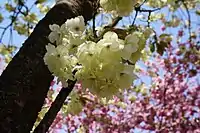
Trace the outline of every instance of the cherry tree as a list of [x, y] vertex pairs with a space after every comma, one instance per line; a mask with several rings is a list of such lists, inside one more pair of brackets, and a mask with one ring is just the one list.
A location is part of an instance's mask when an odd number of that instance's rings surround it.
[[[5, 102], [1, 107], [6, 107], [2, 112], [7, 118], [1, 122], [2, 131], [12, 131], [24, 132], [32, 130], [32, 132], [58, 132], [63, 129], [67, 132], [104, 132], [108, 133], [144, 131], [151, 132], [200, 132], [200, 99], [199, 91], [200, 87], [199, 70], [200, 66], [199, 39], [198, 23], [192, 22], [194, 17], [198, 19], [199, 11], [199, 0], [190, 0], [175, 1], [167, 0], [154, 1], [150, 0], [128, 0], [124, 1], [120, 0], [80, 1], [63, 1], [57, 1], [57, 3], [37, 26], [24, 45], [8, 65], [1, 77], [5, 85], [11, 81], [21, 87], [26, 90], [22, 93], [13, 89], [8, 90], [2, 89], [2, 96], [8, 104]], [[27, 61], [27, 66], [24, 72], [18, 73], [20, 77], [13, 76], [13, 80], [8, 80], [9, 73], [17, 73], [10, 70], [16, 67], [22, 69], [16, 65], [23, 66]], [[33, 112], [25, 118], [16, 117], [12, 115], [22, 113]], [[43, 26], [42, 38], [35, 39], [42, 30]], [[16, 83], [20, 79], [24, 75], [30, 75]], [[35, 47], [34, 51], [29, 50], [31, 47]], [[42, 108], [41, 107], [46, 96], [47, 97]], [[17, 109], [18, 111], [14, 113], [12, 109]], [[42, 91], [38, 89], [31, 88], [43, 88]], [[89, 19], [93, 19], [90, 22], [86, 23]], [[14, 98], [14, 102], [8, 100]], [[39, 99], [35, 99], [37, 94]], [[39, 114], [36, 121], [37, 113]], [[31, 109], [30, 105], [34, 105]], [[29, 121], [29, 125], [25, 123]], [[17, 105], [16, 107], [11, 104]], [[14, 124], [11, 123], [15, 120]]]

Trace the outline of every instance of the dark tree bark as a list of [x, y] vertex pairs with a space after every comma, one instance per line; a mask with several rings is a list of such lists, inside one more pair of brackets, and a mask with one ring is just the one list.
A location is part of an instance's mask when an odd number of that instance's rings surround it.
[[30, 37], [25, 41], [23, 45], [4, 71], [0, 78], [0, 133], [26, 133], [30, 132], [32, 128], [37, 117], [38, 113], [41, 109], [48, 91], [50, 84], [53, 78], [51, 74], [45, 65], [43, 59], [43, 57], [46, 51], [45, 46], [49, 43], [48, 36], [50, 32], [49, 25], [54, 23], [60, 25], [64, 23], [66, 19], [74, 17], [79, 15], [83, 15], [86, 21], [92, 18], [93, 10], [94, 12], [93, 6], [94, 2], [97, 2], [97, 0], [62, 0], [51, 9], [47, 14], [37, 25]]

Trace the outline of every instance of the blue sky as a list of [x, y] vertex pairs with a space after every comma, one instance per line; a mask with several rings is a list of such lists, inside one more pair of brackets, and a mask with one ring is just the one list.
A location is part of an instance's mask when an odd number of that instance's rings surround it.
[[[12, 38], [10, 32], [11, 28], [9, 28], [6, 32], [3, 38], [3, 40], [0, 40], [0, 44], [2, 44], [2, 42], [6, 44], [9, 44], [10, 36], [12, 39], [12, 44], [18, 47], [21, 47], [22, 43], [28, 38], [25, 36], [20, 35], [14, 30], [13, 29]], [[0, 27], [4, 26], [8, 26], [6, 25], [10, 24], [10, 19], [8, 18], [10, 14], [6, 11], [5, 10], [4, 8], [3, 10], [4, 5], [7, 1], [0, 0], [0, 7], [3, 7], [1, 8], [0, 8], [0, 12], [2, 13], [5, 18], [5, 19], [1, 24], [0, 22]], [[27, 5], [29, 8], [35, 1], [33, 0], [28, 0]], [[31, 12], [34, 12], [38, 14], [39, 12], [37, 8], [35, 7], [33, 8], [32, 8]], [[47, 4], [49, 5], [53, 5], [55, 0], [48, 0]], [[39, 17], [39, 21], [42, 17], [43, 18], [44, 15], [40, 15]], [[0, 29], [0, 36], [2, 32], [2, 29]]]

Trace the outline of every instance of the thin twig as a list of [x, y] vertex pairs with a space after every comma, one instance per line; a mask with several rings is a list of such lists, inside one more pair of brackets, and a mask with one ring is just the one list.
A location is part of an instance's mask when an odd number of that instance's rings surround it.
[[[29, 9], [27, 5], [26, 6], [22, 0], [18, 0], [18, 3], [12, 12], [13, 12], [11, 16], [9, 17], [11, 17], [11, 21], [10, 22], [7, 26], [3, 27], [0, 27], [0, 29], [2, 29], [1, 35], [0, 37], [0, 41], [3, 42], [3, 39], [5, 34], [10, 27], [11, 27], [12, 31], [13, 29], [13, 25], [16, 21], [20, 14], [25, 15], [23, 16], [27, 16], [30, 11], [32, 8], [34, 4], [32, 5], [30, 9]], [[25, 8], [25, 11], [22, 10]], [[11, 34], [10, 36], [12, 36]]]
[[184, 0], [182, 0], [182, 2], [186, 10], [188, 17], [188, 26], [189, 38], [189, 42], [191, 42], [191, 38], [192, 40], [191, 35], [191, 16], [187, 5]]
[[138, 11], [136, 11], [132, 24], [133, 25], [134, 25], [138, 14]]
[[97, 38], [96, 30], [96, 26], [95, 22], [96, 14], [98, 13], [94, 13], [92, 21], [93, 21], [93, 26], [92, 24], [93, 29], [92, 27], [93, 30], [93, 34], [94, 38]]
[[132, 27], [134, 25], [139, 11], [142, 5], [143, 6], [146, 2], [148, 0], [144, 0], [139, 6], [135, 7], [135, 11], [136, 11], [132, 24]]
[[112, 23], [107, 26], [103, 27], [106, 28], [111, 28], [115, 27], [122, 18], [123, 17], [116, 17], [112, 22]]
[[[142, 2], [139, 6], [135, 7], [135, 15], [132, 23], [132, 27], [135, 23], [136, 19], [139, 12], [148, 12], [149, 14], [148, 19], [149, 20], [151, 14], [151, 12], [154, 12], [161, 9], [162, 8], [157, 8], [152, 10], [142, 9], [141, 8], [147, 1], [148, 0], [144, 0], [143, 3]], [[148, 22], [148, 27], [150, 25], [149, 21]]]

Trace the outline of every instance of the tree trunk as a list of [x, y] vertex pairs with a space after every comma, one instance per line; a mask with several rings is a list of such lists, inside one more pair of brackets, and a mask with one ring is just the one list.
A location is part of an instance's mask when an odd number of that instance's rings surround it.
[[60, 25], [64, 23], [66, 19], [74, 17], [79, 15], [83, 15], [86, 21], [92, 18], [93, 11], [93, 3], [98, 0], [63, 0], [55, 5], [47, 14], [37, 25], [33, 32], [25, 42], [18, 52], [3, 72], [0, 78], [0, 133], [26, 133], [30, 132], [38, 115], [39, 110], [40, 111], [43, 104], [53, 77], [44, 63], [43, 57], [46, 52], [45, 46], [49, 43], [48, 36], [50, 32], [49, 25], [54, 23]]

